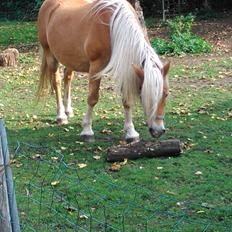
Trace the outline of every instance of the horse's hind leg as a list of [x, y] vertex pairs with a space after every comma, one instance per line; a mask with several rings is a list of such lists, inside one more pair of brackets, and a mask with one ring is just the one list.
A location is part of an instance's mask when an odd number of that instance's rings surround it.
[[87, 102], [88, 103], [87, 110], [82, 123], [83, 129], [81, 133], [81, 139], [87, 141], [92, 141], [94, 137], [94, 133], [92, 129], [92, 115], [93, 109], [97, 102], [98, 102], [99, 96], [100, 79], [93, 80], [89, 79], [89, 94]]
[[71, 104], [71, 84], [73, 77], [73, 70], [66, 68], [64, 70], [64, 98], [65, 114], [69, 117], [73, 117], [74, 115], [73, 110]]
[[62, 99], [61, 88], [61, 79], [58, 68], [58, 62], [54, 56], [50, 51], [51, 50], [47, 50], [45, 51], [46, 55], [46, 59], [48, 67], [48, 71], [52, 86], [55, 91], [57, 108], [57, 123], [62, 124], [67, 124], [68, 122], [63, 103]]

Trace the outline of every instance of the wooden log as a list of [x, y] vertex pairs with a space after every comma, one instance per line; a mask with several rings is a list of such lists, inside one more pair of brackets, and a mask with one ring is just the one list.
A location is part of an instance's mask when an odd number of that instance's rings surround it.
[[13, 48], [9, 48], [0, 53], [0, 66], [4, 67], [11, 66], [13, 67], [17, 65], [18, 63], [19, 57], [19, 53], [17, 49]]
[[144, 157], [164, 157], [179, 156], [181, 153], [181, 145], [179, 140], [175, 139], [169, 139], [171, 140], [167, 140], [156, 142], [151, 142], [141, 141], [123, 145], [114, 146], [108, 149], [107, 156], [107, 160], [108, 162], [112, 162], [123, 161], [124, 159], [128, 159], [132, 160]]

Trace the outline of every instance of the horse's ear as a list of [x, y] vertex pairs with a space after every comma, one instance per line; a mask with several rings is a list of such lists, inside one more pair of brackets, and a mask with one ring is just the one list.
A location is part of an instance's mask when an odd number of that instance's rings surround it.
[[166, 77], [169, 71], [171, 62], [170, 59], [163, 67], [163, 76]]
[[141, 89], [144, 81], [144, 70], [138, 65], [132, 64], [133, 70], [134, 68], [135, 73], [138, 78], [137, 77], [138, 81], [138, 84], [140, 89]]

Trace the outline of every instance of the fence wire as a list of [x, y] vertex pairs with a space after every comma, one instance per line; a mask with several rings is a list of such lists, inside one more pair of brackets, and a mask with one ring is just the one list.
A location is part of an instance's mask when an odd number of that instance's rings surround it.
[[[106, 173], [105, 170], [91, 171], [85, 171], [85, 168], [81, 169], [72, 163], [68, 163], [61, 151], [54, 148], [32, 145], [19, 141], [14, 151], [14, 157], [11, 164], [14, 168], [14, 178], [17, 203], [20, 217], [21, 231], [228, 231], [232, 231], [231, 221], [232, 213], [232, 209], [229, 207], [215, 209], [207, 205], [200, 205], [197, 203], [189, 201], [180, 202], [178, 198], [149, 190], [147, 187], [140, 185], [129, 185], [126, 183], [118, 183], [116, 179]], [[214, 219], [221, 215], [227, 219], [220, 221]], [[203, 209], [208, 212], [202, 217]]]

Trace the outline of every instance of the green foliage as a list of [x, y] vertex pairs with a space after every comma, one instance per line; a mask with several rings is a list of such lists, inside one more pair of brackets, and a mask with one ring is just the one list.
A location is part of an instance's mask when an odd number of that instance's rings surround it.
[[163, 54], [172, 53], [171, 51], [173, 50], [171, 45], [172, 44], [163, 39], [159, 38], [155, 38], [153, 39], [152, 39], [151, 43], [153, 48], [155, 48], [156, 52], [159, 54]]
[[0, 32], [1, 30], [0, 37], [0, 47], [13, 46], [18, 47], [22, 45], [30, 45], [37, 44], [38, 39], [37, 38], [37, 31], [36, 26], [34, 22], [20, 22], [10, 21], [12, 22], [6, 21], [8, 22], [0, 22]]
[[178, 16], [173, 20], [169, 20], [167, 21], [167, 25], [170, 31], [169, 37], [171, 41], [162, 40], [164, 39], [156, 38], [152, 39], [151, 43], [152, 45], [156, 50], [159, 54], [170, 54], [179, 55], [183, 53], [193, 53], [191, 54], [200, 53], [207, 53], [212, 51], [212, 47], [211, 46], [208, 42], [203, 39], [192, 33], [192, 28], [194, 20], [194, 15], [190, 14], [186, 16]]
[[175, 37], [176, 35], [178, 36], [182, 34], [191, 34], [191, 31], [194, 20], [194, 16], [191, 14], [186, 15], [188, 16], [182, 16], [184, 15], [178, 16], [172, 20], [167, 20], [167, 26], [169, 27], [170, 31], [170, 35], [172, 38], [173, 34]]
[[149, 17], [145, 19], [145, 24], [147, 28], [151, 28], [155, 26], [154, 25], [158, 22], [157, 21], [154, 17]]

